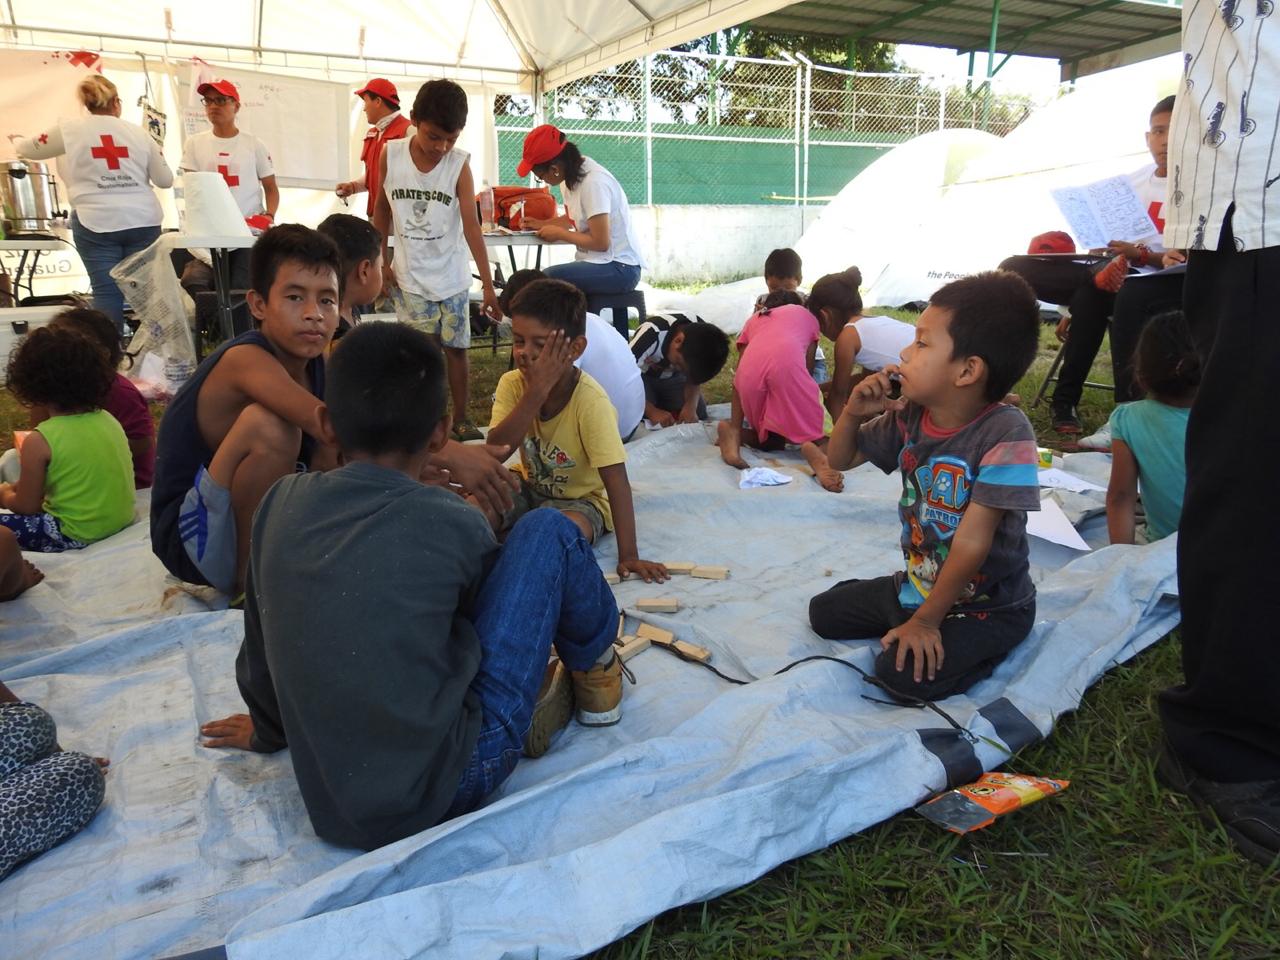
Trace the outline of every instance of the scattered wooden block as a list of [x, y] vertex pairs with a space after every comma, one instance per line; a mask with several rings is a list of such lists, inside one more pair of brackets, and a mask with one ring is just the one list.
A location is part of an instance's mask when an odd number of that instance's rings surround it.
[[622, 662], [626, 662], [637, 654], [649, 648], [652, 642], [649, 638], [628, 635], [621, 638], [624, 642], [616, 649], [616, 654]]
[[620, 577], [615, 572], [606, 572], [604, 575], [605, 582], [611, 585], [616, 585], [620, 583]]
[[676, 613], [679, 609], [679, 602], [676, 598], [666, 597], [659, 598], [648, 598], [637, 600], [636, 605], [637, 609], [647, 612]]
[[691, 572], [691, 575], [696, 578], [723, 580], [728, 578], [729, 574], [729, 568], [724, 566], [695, 566]]
[[625, 614], [620, 611], [619, 614], [618, 624], [616, 636], [620, 639], [623, 635], [625, 619]]
[[647, 638], [659, 643], [670, 644], [675, 641], [674, 634], [659, 627], [646, 623], [641, 623], [638, 628], [636, 635], [643, 638]]
[[676, 575], [690, 575], [697, 565], [691, 562], [677, 561], [675, 562], [665, 562], [664, 564], [669, 574]]
[[705, 662], [711, 660], [711, 652], [706, 648], [690, 643], [684, 641], [676, 640], [671, 646], [684, 655], [700, 662]]
[[656, 645], [670, 648], [678, 651], [687, 657], [702, 662], [710, 660], [712, 655], [710, 650], [701, 646], [683, 641], [677, 640], [671, 632], [650, 624], [642, 623], [637, 630], [637, 639], [646, 641]]

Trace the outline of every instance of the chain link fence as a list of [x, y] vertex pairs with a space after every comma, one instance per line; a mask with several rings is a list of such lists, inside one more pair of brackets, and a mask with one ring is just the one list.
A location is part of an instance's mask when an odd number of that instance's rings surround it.
[[[544, 95], [541, 119], [553, 124], [618, 178], [632, 204], [702, 204], [823, 203], [883, 152], [924, 132], [957, 127], [984, 129], [1001, 136], [1064, 91], [1056, 86], [1033, 94], [1009, 92], [999, 84], [926, 75], [861, 73], [812, 64], [802, 58], [770, 60], [666, 51], [582, 78]], [[513, 176], [525, 135], [536, 122], [532, 97], [503, 95], [494, 104], [503, 179]]]

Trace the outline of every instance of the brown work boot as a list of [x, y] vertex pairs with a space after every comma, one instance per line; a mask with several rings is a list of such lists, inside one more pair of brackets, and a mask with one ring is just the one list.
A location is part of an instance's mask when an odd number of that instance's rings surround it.
[[576, 701], [578, 722], [585, 726], [601, 727], [616, 724], [621, 719], [623, 664], [615, 653], [607, 665], [596, 665], [586, 672], [573, 671], [571, 675], [574, 695]]
[[524, 739], [524, 752], [527, 757], [536, 758], [546, 753], [555, 734], [567, 725], [573, 708], [573, 684], [570, 680], [569, 673], [557, 657], [548, 663], [532, 716], [531, 725]]

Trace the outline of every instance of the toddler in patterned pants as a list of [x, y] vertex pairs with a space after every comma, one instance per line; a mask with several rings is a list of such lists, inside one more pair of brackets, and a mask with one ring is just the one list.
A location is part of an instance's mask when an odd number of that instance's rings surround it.
[[84, 754], [60, 751], [53, 719], [40, 707], [19, 700], [0, 682], [0, 882], [19, 864], [49, 849], [78, 832], [90, 821], [104, 797], [104, 763]]

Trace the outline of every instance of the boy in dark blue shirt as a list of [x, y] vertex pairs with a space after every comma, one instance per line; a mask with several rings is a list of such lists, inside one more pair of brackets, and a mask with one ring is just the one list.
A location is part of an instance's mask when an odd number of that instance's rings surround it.
[[[620, 715], [622, 665], [612, 650], [619, 612], [593, 554], [573, 522], [555, 510], [535, 510], [515, 524], [501, 550], [482, 513], [449, 489], [420, 483], [424, 467], [449, 436], [444, 357], [425, 334], [399, 324], [358, 324], [331, 355], [324, 420], [336, 436], [347, 464], [332, 471], [288, 476], [270, 488], [255, 516], [246, 591], [245, 638], [237, 662], [237, 679], [249, 712], [204, 724], [205, 744], [271, 752], [288, 746], [301, 793], [318, 836], [341, 845], [373, 849], [473, 809], [509, 776], [522, 752], [538, 756], [568, 718], [574, 696], [581, 720], [616, 723]], [[553, 645], [560, 661], [548, 666]]]

